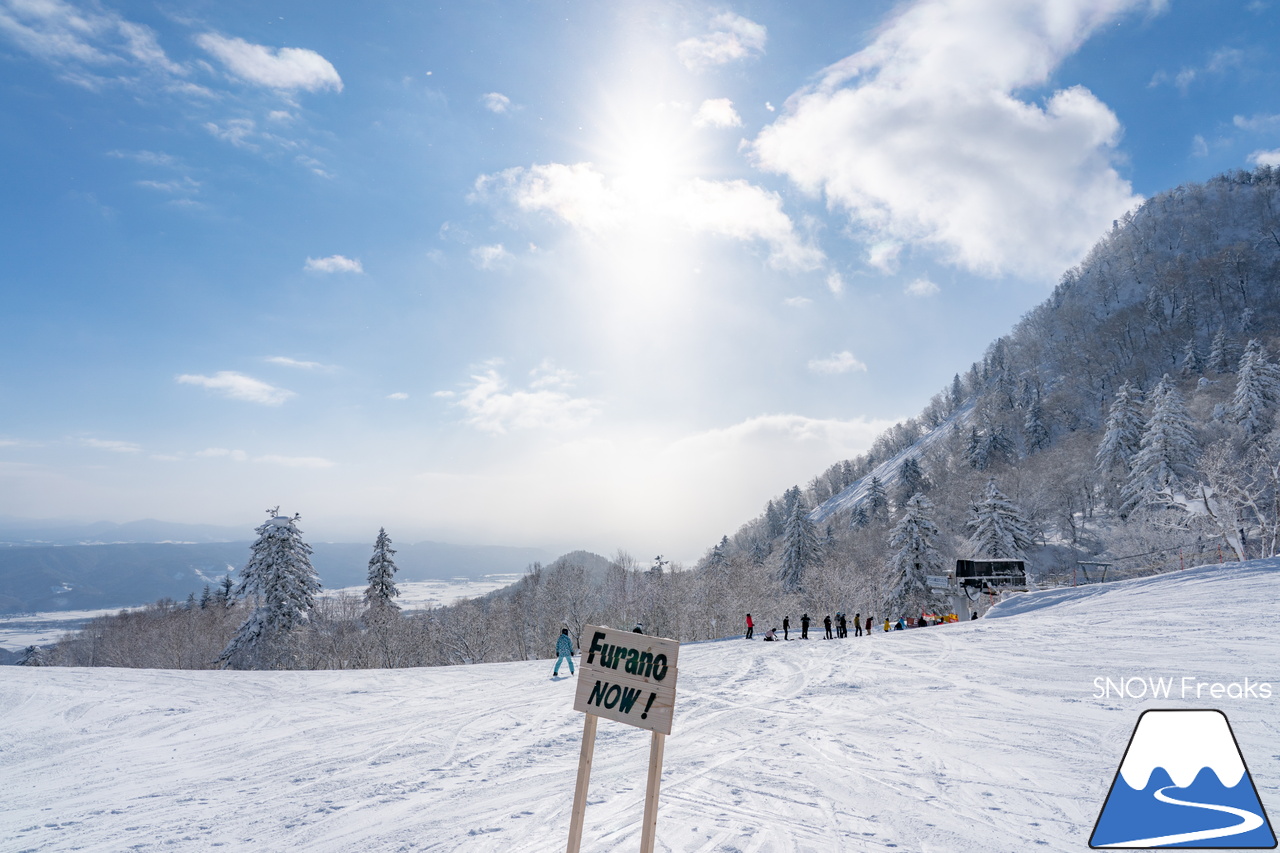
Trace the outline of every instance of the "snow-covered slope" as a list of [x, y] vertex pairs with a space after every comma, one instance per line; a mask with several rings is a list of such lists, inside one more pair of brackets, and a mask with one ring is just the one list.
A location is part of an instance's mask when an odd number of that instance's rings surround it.
[[[981, 621], [834, 641], [771, 643], [730, 640], [683, 647], [674, 730], [667, 742], [657, 849], [685, 853], [792, 851], [1083, 851], [1141, 709], [1152, 707], [1221, 708], [1228, 716], [1267, 811], [1280, 815], [1280, 645], [1274, 636], [1280, 562], [1273, 560], [1088, 588], [1021, 595]], [[550, 681], [551, 661], [420, 670], [256, 673], [0, 668], [1, 848], [7, 851], [234, 850], [273, 851], [561, 851], [566, 839], [583, 718], [572, 711], [573, 680]], [[648, 747], [648, 733], [605, 721], [600, 724], [583, 851], [638, 850]], [[1101, 698], [1094, 679], [1185, 678], [1211, 683], [1270, 682], [1272, 698]]]
[[973, 404], [970, 400], [958, 409], [941, 424], [922, 436], [910, 446], [875, 467], [871, 472], [816, 507], [809, 514], [809, 519], [817, 525], [838, 512], [850, 512], [868, 497], [873, 479], [878, 477], [887, 493], [892, 494], [898, 484], [901, 464], [909, 457], [923, 458], [938, 444], [948, 438], [954, 430], [967, 428], [972, 417]]

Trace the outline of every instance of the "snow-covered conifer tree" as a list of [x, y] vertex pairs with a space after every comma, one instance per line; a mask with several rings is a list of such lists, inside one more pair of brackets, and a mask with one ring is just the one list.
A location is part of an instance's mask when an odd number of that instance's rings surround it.
[[965, 456], [971, 467], [984, 471], [988, 464], [986, 443], [976, 427], [972, 427], [968, 439], [965, 450]]
[[1229, 411], [1230, 417], [1241, 426], [1247, 436], [1253, 436], [1267, 431], [1265, 414], [1280, 401], [1280, 369], [1268, 360], [1266, 350], [1258, 340], [1250, 339], [1239, 364], [1237, 385]]
[[983, 470], [995, 463], [1009, 461], [1015, 456], [1015, 449], [1001, 424], [992, 422], [984, 418], [983, 429], [972, 428], [966, 452], [966, 457], [973, 468]]
[[391, 547], [391, 541], [384, 528], [380, 528], [374, 547], [374, 552], [368, 564], [368, 586], [364, 595], [366, 604], [371, 611], [380, 612], [396, 612], [400, 607], [391, 599], [400, 596], [395, 584], [394, 577], [397, 569], [392, 556], [397, 552]]
[[1029, 524], [1015, 504], [998, 490], [995, 479], [991, 478], [988, 482], [984, 498], [973, 506], [974, 517], [968, 524], [970, 535], [968, 541], [976, 557], [997, 559], [1001, 558], [1024, 559], [1027, 550], [1035, 544]]
[[802, 500], [802, 491], [797, 484], [784, 492], [782, 499], [782, 517], [786, 519], [790, 518], [794, 510], [796, 503]]
[[1230, 372], [1233, 362], [1230, 344], [1227, 337], [1225, 326], [1220, 326], [1211, 342], [1210, 349], [1207, 359], [1207, 367], [1211, 370], [1220, 373]]
[[785, 528], [780, 579], [786, 589], [793, 591], [800, 588], [805, 571], [818, 561], [820, 547], [816, 530], [808, 515], [808, 509], [802, 496], [797, 496]]
[[1029, 452], [1035, 452], [1048, 447], [1050, 440], [1050, 431], [1045, 421], [1045, 417], [1039, 393], [1036, 393], [1028, 406], [1024, 420], [1024, 432]]
[[878, 476], [872, 476], [867, 495], [864, 501], [867, 507], [868, 516], [874, 521], [887, 520], [889, 503], [888, 497], [882, 481]]
[[1186, 406], [1172, 379], [1166, 373], [1153, 392], [1153, 411], [1140, 439], [1140, 449], [1131, 461], [1131, 472], [1122, 492], [1121, 514], [1126, 516], [1158, 492], [1176, 487], [1185, 479], [1192, 476], [1199, 451]]
[[866, 506], [866, 502], [862, 501], [857, 504], [851, 513], [850, 520], [850, 529], [859, 529], [867, 526], [870, 522], [870, 517]]
[[1180, 363], [1180, 375], [1187, 379], [1199, 375], [1204, 370], [1204, 361], [1200, 356], [1193, 336], [1185, 345]]
[[218, 658], [225, 665], [253, 667], [274, 666], [283, 664], [284, 642], [292, 632], [307, 621], [321, 583], [309, 559], [312, 549], [302, 538], [296, 524], [300, 517], [279, 516], [278, 507], [267, 512], [273, 517], [254, 530], [259, 536], [251, 547], [251, 557], [241, 571], [241, 578], [235, 589], [235, 596], [248, 602], [254, 608]]
[[1138, 453], [1145, 423], [1142, 410], [1141, 391], [1126, 380], [1118, 389], [1109, 411], [1104, 434], [1095, 457], [1097, 469], [1100, 473], [1118, 472], [1120, 476], [1127, 477], [1133, 457]]
[[234, 582], [228, 572], [219, 582], [218, 588], [215, 594], [215, 602], [224, 607], [230, 607], [234, 600]]
[[908, 456], [900, 465], [898, 471], [898, 484], [896, 505], [901, 508], [908, 502], [913, 495], [927, 491], [930, 485], [922, 467], [916, 457]]
[[728, 552], [731, 546], [727, 536], [725, 534], [720, 541], [714, 546], [709, 551], [703, 562], [703, 567], [708, 570], [713, 572], [722, 570], [726, 565], [728, 561]]
[[18, 666], [45, 666], [49, 664], [48, 658], [44, 649], [37, 645], [31, 645], [26, 647], [19, 658], [16, 662]]
[[913, 615], [928, 610], [948, 607], [943, 599], [931, 591], [927, 581], [928, 575], [945, 575], [945, 561], [937, 547], [940, 533], [932, 518], [932, 504], [923, 494], [917, 493], [907, 500], [903, 508], [903, 515], [890, 534], [889, 545], [894, 552], [889, 564], [892, 589], [886, 607], [891, 616]]
[[771, 540], [782, 534], [785, 528], [786, 518], [783, 514], [779, 503], [771, 500], [767, 504], [764, 515], [764, 523], [766, 536]]

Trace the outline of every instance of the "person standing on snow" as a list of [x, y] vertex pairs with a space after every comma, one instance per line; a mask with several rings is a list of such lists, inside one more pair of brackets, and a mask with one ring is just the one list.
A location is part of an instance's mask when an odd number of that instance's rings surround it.
[[847, 623], [847, 616], [842, 612], [838, 612], [837, 617], [837, 636], [840, 638], [848, 638]]
[[865, 628], [867, 636], [870, 636], [872, 630], [873, 622], [873, 617], [869, 615], [866, 619]]
[[785, 616], [783, 622], [784, 640], [789, 640], [789, 616]]
[[883, 630], [888, 633], [891, 629], [889, 617], [886, 617], [884, 621]]
[[810, 622], [810, 618], [807, 613], [804, 613], [801, 618], [801, 627], [802, 631], [801, 635], [801, 639], [808, 639], [808, 630]]
[[[863, 631], [860, 613], [856, 613], [854, 619], [855, 633], [855, 637], [862, 636]], [[868, 618], [868, 629], [870, 622]]]
[[746, 630], [745, 639], [749, 640], [753, 638], [754, 623], [750, 613], [746, 613]]
[[568, 628], [562, 628], [561, 634], [557, 639], [556, 647], [557, 659], [553, 672], [553, 677], [558, 677], [558, 672], [562, 662], [567, 661], [570, 675], [574, 675], [574, 666], [572, 658], [573, 654], [573, 644], [568, 632]]
[[830, 615], [824, 616], [825, 639], [833, 639], [832, 632], [832, 621]]

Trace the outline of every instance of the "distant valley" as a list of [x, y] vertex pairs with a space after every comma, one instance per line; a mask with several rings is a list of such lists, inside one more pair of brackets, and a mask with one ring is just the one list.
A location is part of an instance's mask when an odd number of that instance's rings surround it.
[[[181, 601], [244, 565], [252, 541], [217, 541], [210, 538], [228, 531], [210, 526], [139, 522], [129, 525], [67, 525], [20, 529], [11, 518], [0, 522], [0, 614], [131, 607], [166, 597]], [[541, 549], [499, 546], [468, 546], [426, 541], [395, 545], [399, 579], [408, 582], [461, 578], [478, 579], [486, 575], [520, 573], [532, 562], [547, 562], [555, 556]], [[312, 543], [313, 563], [326, 589], [360, 586], [366, 579], [371, 543]], [[127, 541], [129, 534], [149, 534], [169, 541]]]

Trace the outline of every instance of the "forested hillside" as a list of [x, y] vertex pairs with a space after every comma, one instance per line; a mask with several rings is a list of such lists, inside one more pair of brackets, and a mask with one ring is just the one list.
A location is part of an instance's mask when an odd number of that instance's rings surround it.
[[830, 599], [810, 591], [858, 588], [857, 604], [879, 612], [887, 601], [907, 595], [890, 537], [903, 523], [911, 496], [921, 493], [937, 532], [931, 541], [942, 562], [958, 556], [1000, 556], [1011, 549], [1007, 534], [983, 541], [982, 516], [993, 486], [1031, 535], [1025, 551], [1043, 578], [1067, 576], [1077, 560], [1109, 561], [1122, 573], [1275, 553], [1280, 445], [1275, 427], [1280, 378], [1272, 358], [1280, 338], [1280, 173], [1264, 167], [1161, 193], [1115, 224], [1081, 264], [1065, 273], [1052, 295], [930, 401], [919, 416], [889, 429], [865, 456], [836, 463], [805, 486], [791, 488], [711, 552], [703, 563], [761, 561], [813, 606]]
[[[610, 561], [578, 552], [547, 567], [535, 564], [516, 585], [485, 597], [390, 620], [373, 618], [356, 599], [329, 603], [318, 609], [292, 644], [292, 666], [395, 665], [465, 663], [549, 656], [562, 625], [577, 638], [584, 624], [644, 625], [645, 631], [688, 641], [740, 632], [746, 612], [763, 628], [842, 612], [884, 619], [950, 607], [928, 590], [925, 576], [945, 573], [957, 557], [1024, 557], [1038, 583], [1069, 581], [1080, 560], [1110, 564], [1111, 577], [1276, 553], [1280, 499], [1280, 372], [1272, 358], [1280, 342], [1280, 173], [1263, 168], [1161, 193], [1117, 223], [1080, 265], [1066, 272], [1052, 294], [934, 397], [918, 416], [889, 429], [864, 456], [835, 463], [803, 487], [792, 486], [688, 569], [659, 559], [643, 566], [621, 551]], [[243, 615], [171, 609], [135, 617], [130, 636], [149, 620], [175, 637], [202, 636], [200, 652], [171, 653], [209, 667]], [[83, 663], [111, 627], [105, 621], [79, 642], [63, 644], [57, 659]], [[157, 650], [186, 642], [172, 639], [140, 646]]]

